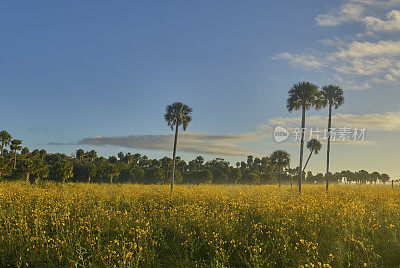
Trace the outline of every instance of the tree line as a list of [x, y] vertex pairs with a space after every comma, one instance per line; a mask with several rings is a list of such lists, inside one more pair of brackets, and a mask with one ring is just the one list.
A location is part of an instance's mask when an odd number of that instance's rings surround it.
[[[44, 150], [35, 149], [31, 151], [27, 148], [22, 146], [22, 140], [13, 139], [7, 131], [0, 131], [1, 148], [0, 163], [0, 178], [4, 180], [24, 180], [28, 183], [37, 183], [43, 180], [50, 180], [62, 182], [114, 183], [170, 184], [173, 163], [173, 159], [166, 157], [159, 159], [151, 159], [144, 155], [119, 152], [116, 156], [111, 156], [107, 158], [98, 155], [95, 150], [87, 151], [79, 148], [72, 157], [61, 153], [48, 153]], [[203, 157], [199, 156], [188, 162], [176, 155], [174, 175], [176, 183], [201, 184], [294, 184], [299, 168], [290, 168], [290, 155], [284, 151], [278, 150], [268, 156], [258, 157], [248, 156], [245, 161], [238, 162], [233, 165], [221, 158], [205, 161]], [[364, 170], [356, 172], [344, 171], [331, 174], [331, 182], [348, 182], [367, 183], [386, 182], [390, 179], [388, 175], [375, 172], [369, 173]], [[326, 179], [322, 172], [314, 175], [310, 172], [303, 172], [306, 183], [321, 183]]]

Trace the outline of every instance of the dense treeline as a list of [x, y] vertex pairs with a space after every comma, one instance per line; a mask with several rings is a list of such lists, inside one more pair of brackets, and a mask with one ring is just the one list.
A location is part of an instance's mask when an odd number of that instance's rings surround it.
[[[170, 183], [172, 162], [172, 158], [150, 159], [144, 155], [119, 152], [118, 156], [111, 156], [107, 158], [100, 156], [93, 150], [85, 152], [81, 149], [77, 150], [74, 157], [59, 153], [50, 154], [43, 150], [36, 149], [30, 152], [28, 148], [21, 148], [22, 140], [13, 140], [6, 131], [1, 131], [0, 136], [1, 147], [0, 166], [0, 177], [5, 180], [22, 179], [34, 184], [43, 179], [64, 182], [68, 181], [79, 182], [135, 183], [154, 184]], [[230, 184], [274, 184], [280, 182], [291, 185], [298, 173], [298, 168], [289, 168], [290, 156], [286, 152], [278, 150], [267, 156], [261, 158], [248, 156], [246, 161], [238, 162], [234, 166], [219, 157], [205, 163], [203, 156], [199, 156], [187, 163], [177, 155], [176, 160], [175, 179], [177, 183], [190, 183], [197, 184], [201, 183]], [[386, 174], [381, 174], [377, 172], [369, 173], [365, 169], [357, 172], [345, 171], [329, 174], [331, 182], [349, 182], [366, 183], [387, 182], [391, 178]], [[310, 171], [304, 172], [306, 182], [315, 183], [322, 183], [326, 180], [322, 172], [314, 175]]]

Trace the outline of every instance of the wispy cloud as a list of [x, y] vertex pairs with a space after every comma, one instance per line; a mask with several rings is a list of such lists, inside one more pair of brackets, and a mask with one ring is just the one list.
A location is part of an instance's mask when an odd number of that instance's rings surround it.
[[[319, 15], [316, 19], [317, 24], [321, 26], [336, 26], [351, 21], [356, 22], [365, 27], [365, 32], [358, 34], [355, 41], [353, 35], [349, 41], [340, 40], [337, 38], [323, 40], [322, 45], [329, 47], [328, 52], [299, 53], [284, 52], [276, 55], [272, 59], [281, 59], [285, 60], [293, 67], [304, 69], [309, 71], [314, 70], [330, 73], [334, 81], [342, 85], [347, 89], [366, 89], [378, 84], [396, 84], [400, 82], [400, 40], [394, 39], [380, 39], [378, 35], [380, 33], [400, 31], [400, 11], [393, 8], [400, 7], [400, 0], [379, 1], [375, 0], [347, 0], [344, 4], [337, 8], [331, 9], [328, 13]], [[376, 14], [383, 14], [383, 19]]]
[[57, 146], [72, 145], [76, 145], [75, 143], [71, 143], [55, 142], [48, 142], [45, 144], [44, 145], [53, 146]]
[[336, 26], [342, 23], [352, 21], [356, 21], [361, 19], [363, 14], [365, 10], [365, 5], [359, 3], [359, 1], [349, 1], [338, 8], [333, 8], [327, 13], [318, 15], [316, 19], [317, 24], [324, 26]]
[[397, 10], [392, 10], [386, 14], [386, 20], [384, 20], [371, 16], [365, 17], [363, 20], [364, 23], [368, 32], [370, 33], [379, 32], [391, 32], [400, 31], [400, 12]]
[[[185, 132], [180, 135], [178, 143], [179, 151], [193, 153], [217, 155], [243, 156], [251, 153], [247, 148], [237, 145], [239, 143], [244, 143], [254, 141], [262, 138], [265, 134], [261, 135], [257, 133], [232, 134], [218, 135], [207, 134], [199, 132]], [[108, 145], [128, 148], [148, 150], [170, 151], [172, 148], [174, 136], [173, 134], [166, 134], [164, 135], [135, 135], [123, 136], [103, 137], [99, 136], [86, 138], [77, 143], [81, 145], [90, 145], [101, 146]]]
[[325, 67], [325, 63], [319, 58], [315, 56], [304, 54], [306, 55], [298, 54], [293, 54], [286, 52], [284, 53], [278, 54], [273, 57], [273, 59], [283, 59], [288, 60], [289, 64], [290, 64], [294, 67], [296, 67], [300, 66], [301, 68], [308, 69], [317, 69], [317, 70], [321, 69]]
[[[380, 114], [375, 113], [359, 115], [351, 114], [340, 114], [333, 115], [332, 120], [333, 127], [365, 128], [368, 130], [383, 131], [396, 131], [400, 130], [400, 110], [395, 112], [388, 112]], [[301, 122], [301, 117], [277, 117], [269, 120], [268, 123], [272, 125], [279, 125], [291, 128], [295, 127], [299, 127], [299, 123]], [[326, 126], [327, 122], [327, 116], [312, 115], [307, 117], [307, 125], [311, 127], [318, 127], [322, 128]]]
[[[331, 27], [350, 22], [362, 22], [366, 20], [366, 18], [376, 18], [369, 15], [376, 13], [378, 11], [396, 8], [400, 7], [400, 1], [398, 0], [346, 0], [341, 6], [332, 8], [327, 13], [318, 15], [315, 20], [318, 25]], [[390, 15], [387, 17], [390, 21], [394, 18]], [[377, 22], [379, 23], [383, 21]]]
[[29, 132], [38, 132], [36, 133], [42, 132], [46, 132], [50, 130], [48, 128], [40, 127], [36, 127], [34, 128], [30, 128], [26, 130]]

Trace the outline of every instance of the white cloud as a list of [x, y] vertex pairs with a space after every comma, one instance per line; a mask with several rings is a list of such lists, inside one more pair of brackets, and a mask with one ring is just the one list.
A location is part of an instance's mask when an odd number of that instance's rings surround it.
[[368, 42], [360, 42], [354, 41], [342, 48], [338, 51], [332, 54], [333, 57], [340, 57], [341, 59], [345, 59], [349, 57], [354, 58], [367, 58], [387, 56], [393, 57], [394, 56], [400, 56], [400, 41], [390, 41]]
[[350, 1], [347, 3], [343, 4], [340, 8], [336, 8], [331, 10], [326, 14], [320, 14], [316, 19], [317, 24], [324, 26], [336, 26], [342, 23], [352, 21], [356, 21], [361, 19], [365, 9], [364, 5], [361, 5], [355, 1]]
[[[378, 11], [385, 10], [400, 7], [400, 0], [346, 0], [340, 7], [336, 7], [331, 9], [327, 13], [318, 15], [316, 19], [315, 18], [317, 24], [323, 26], [337, 26], [344, 23], [351, 22], [359, 22], [363, 21], [367, 18], [369, 23], [366, 23], [367, 28], [369, 25], [373, 28], [382, 29], [391, 26], [387, 26], [388, 23], [382, 20], [376, 18], [371, 16]], [[389, 12], [387, 18], [390, 24], [396, 20], [396, 16]]]
[[285, 59], [293, 66], [300, 66], [305, 69], [320, 69], [324, 67], [324, 63], [320, 61], [317, 57], [310, 55], [291, 54], [286, 52], [287, 53], [282, 53], [277, 55], [272, 58], [275, 59]]
[[294, 54], [286, 52], [277, 55], [272, 59], [286, 59], [291, 66], [308, 70], [312, 69], [322, 71], [327, 71], [333, 73], [333, 77], [347, 89], [363, 89], [372, 87], [374, 84], [385, 83], [398, 83], [400, 80], [400, 40], [394, 41], [388, 40], [389, 41], [366, 42], [355, 41], [348, 43], [339, 42], [335, 41], [336, 45], [333, 51], [323, 54], [318, 57], [314, 55]]
[[[264, 137], [267, 135], [256, 132], [254, 133], [235, 134], [215, 135], [198, 132], [182, 132], [179, 137], [178, 144], [178, 151], [204, 154], [219, 155], [242, 156], [248, 155], [252, 153], [246, 148], [237, 145], [237, 143], [244, 143], [254, 141]], [[107, 137], [95, 136], [83, 139], [78, 143], [82, 145], [91, 145], [102, 146], [107, 145], [138, 149], [151, 150], [171, 151], [172, 149], [174, 136], [173, 134], [166, 134], [164, 135], [141, 135], [119, 136]]]
[[366, 27], [367, 31], [372, 32], [389, 32], [400, 31], [400, 11], [396, 10], [392, 10], [386, 14], [386, 16], [387, 20], [382, 20], [378, 18], [370, 16], [364, 18], [363, 20]]
[[[365, 114], [361, 115], [349, 114], [343, 114], [339, 113], [332, 116], [332, 123], [333, 127], [364, 128], [368, 130], [381, 131], [400, 131], [400, 110], [395, 112], [377, 113]], [[277, 117], [269, 120], [268, 123], [272, 125], [278, 125], [290, 128], [298, 127], [301, 121], [301, 117]], [[313, 115], [306, 117], [306, 125], [310, 127], [315, 127], [324, 128], [326, 125], [328, 120], [327, 116]]]

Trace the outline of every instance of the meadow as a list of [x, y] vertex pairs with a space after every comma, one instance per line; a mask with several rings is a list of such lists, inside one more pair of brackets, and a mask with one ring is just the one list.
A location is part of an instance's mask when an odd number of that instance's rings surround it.
[[38, 185], [15, 182], [0, 182], [0, 266], [5, 267], [111, 267], [255, 267], [278, 266], [327, 267], [368, 266], [399, 266], [400, 262], [400, 197], [400, 191], [386, 186], [355, 185], [351, 186], [332, 186], [328, 193], [323, 186], [305, 186], [301, 196], [295, 187], [257, 186], [225, 186], [207, 185], [191, 186], [177, 185], [172, 195], [168, 185], [97, 184], [44, 182]]

